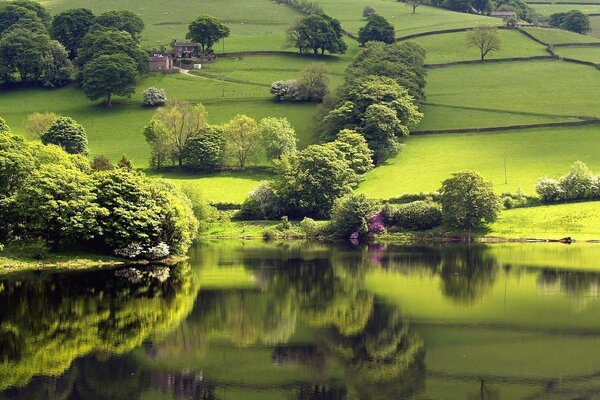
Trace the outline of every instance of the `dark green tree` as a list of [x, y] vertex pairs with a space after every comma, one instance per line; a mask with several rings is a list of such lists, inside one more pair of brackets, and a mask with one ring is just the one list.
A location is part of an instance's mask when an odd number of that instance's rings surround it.
[[51, 43], [51, 39], [47, 35], [37, 33], [21, 28], [17, 29], [12, 29], [0, 38], [0, 62], [3, 66], [4, 80], [9, 81], [13, 72], [18, 72], [22, 82], [31, 83], [39, 82], [44, 66], [44, 56]]
[[44, 26], [49, 27], [51, 22], [52, 18], [49, 13], [43, 5], [36, 1], [30, 0], [13, 0], [9, 3], [17, 6], [22, 7], [31, 11], [37, 16]]
[[578, 10], [571, 10], [565, 14], [560, 27], [567, 30], [581, 34], [585, 34], [591, 31], [590, 19], [587, 15]]
[[223, 128], [219, 126], [209, 126], [200, 134], [189, 139], [183, 150], [183, 162], [184, 166], [198, 169], [209, 170], [222, 166], [224, 161], [225, 145], [226, 145]]
[[149, 60], [147, 53], [142, 50], [139, 45], [131, 36], [128, 32], [122, 31], [118, 31], [102, 27], [92, 27], [82, 40], [81, 47], [78, 52], [77, 62], [80, 66], [84, 66], [93, 59], [103, 55], [108, 55], [125, 54], [135, 61], [135, 66], [139, 73], [147, 72]]
[[370, 41], [378, 41], [390, 44], [395, 41], [395, 29], [385, 18], [376, 14], [368, 18], [367, 24], [359, 29], [358, 41], [362, 45]]
[[338, 199], [335, 203], [331, 212], [331, 226], [335, 235], [342, 238], [348, 238], [351, 234], [356, 232], [362, 236], [367, 234], [369, 230], [368, 225], [370, 218], [374, 215], [377, 210], [376, 202], [368, 198], [363, 194], [351, 194]]
[[84, 8], [77, 8], [64, 11], [54, 16], [50, 29], [50, 33], [53, 38], [61, 43], [68, 50], [70, 59], [75, 59], [77, 55], [77, 51], [81, 46], [83, 38], [92, 25], [95, 16], [91, 10]]
[[139, 41], [141, 34], [145, 27], [144, 21], [136, 14], [128, 10], [110, 10], [101, 14], [94, 19], [93, 23], [108, 28], [115, 30], [128, 32], [134, 40]]
[[112, 99], [113, 95], [125, 96], [129, 97], [134, 93], [137, 77], [136, 62], [126, 54], [118, 53], [111, 55], [102, 55], [94, 59], [85, 65], [82, 74], [82, 87], [84, 92], [89, 99], [93, 101], [101, 98], [105, 98], [105, 104], [107, 108], [112, 107]]
[[229, 36], [230, 32], [230, 28], [220, 22], [217, 18], [207, 15], [201, 15], [189, 25], [189, 30], [186, 36], [186, 38], [191, 40], [199, 44], [203, 53], [211, 49], [214, 44], [218, 41]]
[[53, 144], [62, 148], [67, 152], [71, 154], [83, 154], [87, 153], [87, 137], [84, 128], [73, 119], [69, 117], [60, 116], [41, 137], [42, 143], [46, 144]]
[[18, 5], [11, 2], [7, 2], [3, 3], [0, 3], [0, 36], [13, 25], [20, 23], [41, 22], [40, 18], [36, 14], [36, 13], [27, 8]]
[[347, 46], [343, 40], [343, 33], [339, 21], [324, 14], [315, 14], [305, 17], [289, 30], [290, 42], [299, 49], [300, 53], [305, 53], [312, 50], [313, 55], [322, 54], [326, 51], [332, 54], [343, 54], [347, 50]]

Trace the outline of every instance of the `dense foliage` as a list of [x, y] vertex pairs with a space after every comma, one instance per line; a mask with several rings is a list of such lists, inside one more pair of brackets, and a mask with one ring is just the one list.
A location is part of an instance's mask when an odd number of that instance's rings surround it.
[[395, 40], [395, 31], [394, 26], [389, 23], [385, 18], [376, 14], [374, 14], [370, 16], [369, 15], [367, 24], [359, 29], [358, 41], [362, 45], [370, 41], [379, 41], [388, 44], [392, 44]]
[[219, 21], [218, 19], [208, 15], [202, 15], [190, 23], [189, 27], [189, 31], [186, 38], [191, 40], [199, 44], [202, 52], [204, 53], [212, 49], [212, 46], [218, 41], [229, 36], [230, 32], [230, 28]]
[[369, 223], [371, 219], [377, 211], [377, 205], [373, 200], [369, 199], [364, 195], [351, 194], [337, 200], [334, 205], [331, 212], [331, 228], [333, 233], [339, 237], [348, 238], [354, 234], [361, 236], [366, 235], [369, 231]]
[[47, 144], [54, 144], [64, 149], [67, 153], [74, 154], [83, 154], [87, 153], [87, 136], [84, 128], [73, 119], [69, 117], [58, 117], [41, 136], [42, 143]]
[[71, 59], [75, 59], [83, 38], [94, 22], [94, 15], [91, 10], [84, 8], [70, 9], [62, 12], [54, 16], [50, 29], [50, 33], [53, 38], [61, 43], [67, 50]]
[[162, 89], [153, 87], [148, 87], [143, 93], [143, 105], [152, 107], [155, 106], [161, 106], [165, 104], [167, 100], [166, 92]]
[[280, 101], [307, 101], [320, 102], [329, 94], [327, 70], [325, 66], [318, 64], [313, 64], [302, 71], [300, 78], [296, 80], [280, 81], [273, 82], [270, 89], [271, 93]]
[[387, 204], [382, 211], [382, 215], [386, 225], [392, 226], [399, 229], [414, 230], [424, 230], [434, 228], [442, 224], [442, 211], [440, 205], [432, 202], [420, 200], [397, 206]]
[[581, 34], [586, 34], [591, 31], [590, 19], [588, 15], [585, 14], [578, 10], [572, 10], [565, 13], [556, 13], [551, 15], [549, 20], [549, 24], [554, 27], [563, 29], [575, 32]]
[[300, 54], [311, 52], [315, 55], [324, 54], [326, 51], [331, 54], [343, 54], [347, 51], [347, 46], [343, 39], [343, 31], [339, 21], [325, 14], [312, 14], [298, 21], [289, 28], [288, 33], [288, 40], [290, 44], [299, 49]]
[[542, 201], [546, 203], [551, 203], [565, 201], [590, 200], [600, 198], [600, 177], [594, 175], [584, 163], [578, 161], [573, 164], [567, 174], [557, 179], [547, 178], [543, 178], [539, 180], [536, 186], [536, 190]]

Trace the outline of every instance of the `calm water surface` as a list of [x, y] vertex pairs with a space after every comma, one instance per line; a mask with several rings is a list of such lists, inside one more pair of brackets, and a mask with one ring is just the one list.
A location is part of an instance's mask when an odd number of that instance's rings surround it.
[[0, 282], [0, 399], [230, 399], [338, 400], [349, 399], [599, 399], [600, 391], [600, 245], [509, 244], [484, 246], [369, 246], [357, 247], [294, 243], [281, 245], [256, 242], [223, 241], [200, 244], [192, 249], [190, 261], [174, 267], [135, 268], [81, 273], [31, 274], [3, 278]]

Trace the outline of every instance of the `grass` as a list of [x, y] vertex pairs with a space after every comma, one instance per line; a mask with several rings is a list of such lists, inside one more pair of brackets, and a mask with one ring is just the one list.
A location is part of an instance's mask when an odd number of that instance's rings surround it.
[[[479, 60], [480, 56], [478, 48], [468, 46], [466, 32], [452, 33], [420, 37], [410, 40], [418, 43], [424, 47], [427, 52], [426, 63], [443, 63], [470, 60]], [[500, 30], [498, 33], [502, 43], [500, 51], [492, 53], [486, 58], [493, 59], [497, 59], [517, 57], [542, 56], [549, 55], [544, 46], [532, 40], [518, 31], [510, 30]]]
[[[220, 0], [180, 0], [172, 6], [161, 0], [43, 0], [39, 1], [53, 14], [72, 8], [84, 7], [90, 9], [97, 14], [107, 10], [118, 9], [125, 9], [132, 10], [140, 15], [146, 25], [142, 38], [142, 45], [147, 48], [158, 48], [163, 45], [169, 46], [172, 39], [184, 40], [190, 22], [202, 14], [208, 14], [220, 19], [231, 28], [231, 36], [225, 39], [225, 52], [251, 50], [282, 50], [287, 48], [285, 34], [288, 25], [301, 14], [286, 6], [275, 3], [268, 0], [250, 0], [236, 3], [234, 7], [228, 7]], [[222, 43], [215, 44], [215, 50], [218, 54], [223, 50]]]
[[592, 29], [589, 33], [589, 35], [594, 37], [596, 38], [600, 38], [600, 16], [589, 16], [591, 28]]
[[[438, 105], [456, 108], [457, 115], [448, 121], [447, 114], [426, 113], [420, 129], [445, 126], [449, 128], [475, 128], [489, 126], [506, 126], [515, 124], [510, 115], [528, 115], [536, 115], [536, 119], [547, 116], [548, 122], [580, 116], [595, 117], [600, 115], [600, 98], [594, 85], [589, 83], [598, 81], [598, 71], [591, 67], [563, 62], [543, 60], [539, 61], [462, 65], [429, 70], [426, 92], [428, 104]], [[470, 116], [474, 116], [473, 110], [505, 113], [503, 122], [497, 119], [487, 121], [477, 117], [472, 121], [462, 115], [462, 109], [467, 109]], [[560, 102], [556, 97], [560, 92]]]
[[498, 221], [492, 224], [488, 235], [504, 237], [523, 238], [544, 238], [558, 239], [564, 237], [571, 237], [578, 240], [600, 239], [600, 202], [567, 204], [515, 209], [504, 211]]
[[555, 29], [534, 27], [524, 27], [523, 29], [542, 42], [550, 44], [569, 43], [590, 43], [599, 42], [600, 40], [593, 37], [559, 29]]
[[340, 20], [343, 28], [352, 33], [357, 34], [360, 28], [367, 23], [362, 17], [363, 8], [368, 5], [374, 8], [378, 14], [386, 18], [396, 28], [396, 38], [414, 34], [447, 29], [471, 27], [478, 25], [498, 25], [503, 22], [498, 19], [456, 12], [434, 7], [422, 6], [417, 9], [416, 13], [412, 15], [412, 8], [406, 4], [390, 0], [314, 0], [323, 8], [324, 12]]
[[593, 46], [587, 47], [571, 46], [573, 47], [560, 47], [556, 48], [556, 51], [560, 56], [580, 60], [593, 62], [600, 63], [600, 47]]
[[585, 14], [600, 13], [600, 4], [578, 4], [577, 5], [571, 4], [538, 4], [530, 5], [535, 11], [537, 13], [543, 16], [548, 17], [555, 13], [565, 13], [572, 10], [578, 10]]
[[[534, 187], [540, 177], [547, 176], [553, 177], [563, 175], [575, 160], [585, 161], [593, 171], [600, 171], [600, 164], [597, 155], [600, 150], [600, 127], [596, 126], [574, 128], [534, 129], [528, 130], [479, 134], [443, 134], [408, 137], [404, 150], [387, 164], [379, 167], [368, 173], [365, 180], [359, 187], [359, 192], [375, 198], [389, 198], [404, 193], [413, 193], [423, 191], [433, 191], [439, 189], [442, 181], [454, 172], [467, 169], [478, 171], [487, 179], [492, 181], [497, 192], [515, 192], [520, 188], [529, 194], [534, 194]], [[506, 160], [508, 183], [504, 184], [504, 160]]]

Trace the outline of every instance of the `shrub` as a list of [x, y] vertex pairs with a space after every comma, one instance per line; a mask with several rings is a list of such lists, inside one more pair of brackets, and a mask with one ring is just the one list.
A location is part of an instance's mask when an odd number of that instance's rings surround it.
[[300, 229], [305, 233], [306, 237], [313, 238], [319, 236], [320, 230], [319, 226], [315, 220], [311, 218], [307, 217], [306, 217], [299, 223]]
[[367, 5], [368, 6], [365, 6], [362, 13], [362, 17], [364, 18], [368, 18], [376, 14], [376, 10], [372, 7]]
[[10, 133], [11, 131], [10, 127], [8, 125], [5, 120], [1, 117], [0, 118], [0, 133]]
[[60, 146], [67, 152], [71, 154], [83, 154], [87, 153], [87, 137], [84, 128], [73, 119], [69, 117], [64, 117], [60, 116], [55, 121], [41, 137], [42, 143], [46, 144], [54, 144]]
[[119, 160], [117, 164], [117, 167], [121, 169], [123, 169], [127, 171], [132, 171], [133, 169], [133, 165], [129, 158], [124, 154], [123, 154]]
[[115, 167], [107, 156], [103, 154], [102, 154], [95, 156], [92, 162], [91, 167], [93, 171], [109, 171], [114, 169]]
[[440, 196], [438, 192], [419, 192], [421, 193], [414, 194], [404, 193], [399, 196], [391, 198], [388, 201], [395, 204], [404, 204], [409, 203], [420, 200], [427, 201], [431, 201], [435, 202], [439, 201], [439, 196]]
[[37, 240], [26, 246], [29, 253], [32, 258], [36, 260], [44, 260], [48, 258], [49, 252], [49, 248], [47, 244], [42, 240]]
[[157, 106], [161, 106], [165, 104], [167, 100], [166, 92], [162, 89], [154, 87], [148, 87], [143, 93], [143, 105], [152, 107]]
[[279, 200], [270, 184], [263, 181], [255, 190], [251, 192], [242, 205], [241, 208], [235, 217], [240, 220], [260, 220], [276, 218], [282, 214], [279, 205]]
[[297, 84], [296, 80], [290, 80], [286, 81], [276, 81], [272, 83], [270, 90], [271, 93], [276, 96], [278, 100], [283, 101], [296, 101], [297, 97]]
[[441, 207], [437, 204], [425, 201], [416, 201], [411, 203], [405, 204], [398, 206], [395, 213], [392, 218], [393, 224], [399, 228], [414, 230], [419, 230], [432, 229], [442, 224], [442, 214]]
[[366, 235], [369, 231], [369, 222], [377, 211], [376, 202], [368, 198], [362, 194], [351, 194], [338, 199], [334, 205], [331, 214], [331, 227], [334, 234], [339, 237], [349, 238], [352, 234], [356, 232], [361, 236]]
[[598, 183], [598, 178], [593, 175], [587, 166], [587, 165], [580, 161], [577, 161], [572, 165], [568, 174], [562, 177], [559, 181], [563, 194], [565, 200], [581, 200], [590, 199], [594, 197], [597, 191]]
[[541, 198], [542, 202], [549, 203], [559, 201], [563, 198], [563, 193], [562, 189], [558, 180], [546, 177], [541, 179], [536, 185], [536, 191]]
[[183, 150], [183, 164], [187, 167], [204, 170], [214, 169], [223, 165], [226, 143], [223, 128], [216, 126], [210, 126], [205, 131], [198, 135], [189, 139]]

